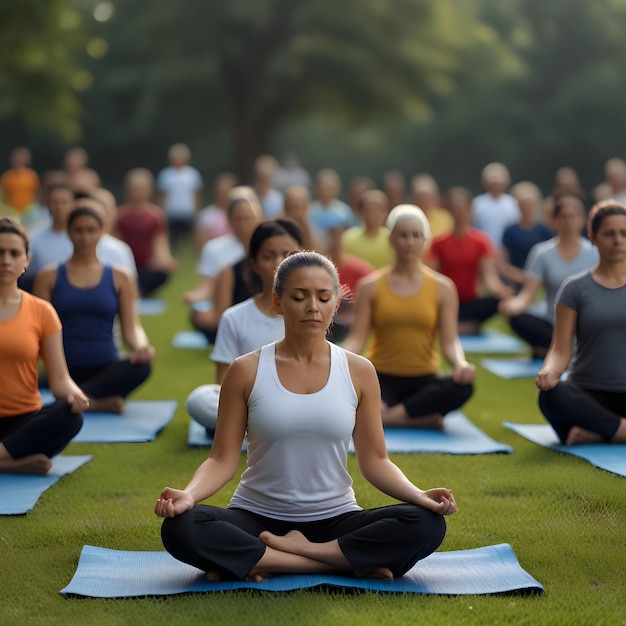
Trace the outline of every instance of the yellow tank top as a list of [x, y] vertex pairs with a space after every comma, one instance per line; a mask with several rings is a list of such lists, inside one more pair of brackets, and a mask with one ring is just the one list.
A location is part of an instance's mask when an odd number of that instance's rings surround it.
[[439, 305], [437, 280], [431, 275], [424, 272], [422, 286], [416, 294], [409, 296], [402, 296], [395, 293], [390, 289], [387, 270], [376, 280], [373, 311], [373, 335], [367, 355], [379, 373], [401, 377], [417, 377], [437, 373], [439, 366], [439, 359], [435, 344], [437, 332], [438, 312]]

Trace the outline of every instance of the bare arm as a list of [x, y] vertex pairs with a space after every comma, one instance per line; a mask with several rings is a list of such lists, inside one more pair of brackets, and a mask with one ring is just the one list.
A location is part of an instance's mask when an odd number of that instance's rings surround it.
[[499, 299], [508, 297], [513, 295], [514, 292], [512, 288], [504, 284], [500, 279], [497, 272], [495, 258], [491, 256], [487, 257], [483, 257], [479, 262], [479, 275], [480, 279], [490, 294]]
[[183, 301], [188, 304], [192, 304], [207, 300], [212, 300], [214, 295], [215, 281], [215, 277], [211, 276], [202, 276], [201, 281], [199, 286], [192, 290], [187, 292], [183, 296]]
[[216, 383], [222, 385], [225, 376], [230, 364], [226, 363], [216, 362]]
[[438, 294], [439, 298], [438, 325], [439, 338], [442, 352], [447, 361], [453, 369], [453, 379], [460, 384], [469, 384], [475, 380], [476, 372], [475, 367], [467, 362], [458, 334], [458, 319], [459, 301], [456, 287], [452, 281], [444, 276], [437, 274]]
[[525, 274], [523, 270], [511, 264], [508, 250], [504, 247], [502, 247], [497, 251], [495, 260], [497, 273], [503, 278], [518, 284], [523, 284], [525, 279]]
[[123, 339], [131, 350], [130, 359], [132, 363], [146, 363], [152, 361], [156, 354], [156, 350], [150, 343], [139, 316], [137, 308], [138, 289], [136, 279], [125, 269], [114, 267], [114, 282], [118, 295], [118, 310], [122, 335]]
[[401, 501], [411, 503], [441, 514], [453, 514], [457, 509], [453, 494], [447, 489], [439, 488], [424, 491], [413, 484], [395, 464], [388, 458], [380, 414], [380, 389], [375, 370], [369, 361], [356, 355], [349, 355], [349, 361], [351, 374], [359, 400], [356, 416], [356, 423], [353, 435], [355, 449], [360, 469], [365, 479], [382, 492]]
[[84, 411], [89, 407], [89, 402], [87, 397], [71, 378], [67, 366], [63, 349], [62, 338], [62, 334], [60, 330], [42, 341], [41, 354], [50, 388], [55, 397], [66, 401], [70, 405], [72, 412], [79, 413]]
[[498, 307], [500, 312], [505, 315], [512, 317], [519, 315], [532, 305], [536, 298], [542, 285], [540, 281], [525, 274], [525, 279], [521, 291], [515, 296], [505, 299], [500, 302]]
[[542, 368], [538, 374], [536, 384], [539, 389], [545, 391], [552, 389], [557, 385], [561, 376], [567, 367], [571, 358], [577, 320], [577, 312], [561, 304], [557, 304], [555, 321], [551, 345], [545, 358]]
[[222, 315], [233, 303], [233, 294], [235, 278], [232, 266], [225, 266], [220, 271], [217, 276], [215, 283], [212, 308], [206, 311], [200, 311], [195, 314], [195, 320], [202, 328], [216, 328]]
[[53, 289], [56, 283], [57, 275], [57, 266], [50, 266], [45, 268], [44, 268], [36, 275], [33, 287], [33, 295], [34, 295], [50, 302], [52, 298]]
[[212, 496], [231, 480], [237, 468], [241, 453], [241, 448], [247, 424], [247, 399], [254, 381], [258, 359], [258, 353], [253, 353], [236, 360], [228, 371], [221, 389], [216, 430], [210, 455], [198, 468], [183, 491], [166, 487], [161, 493], [155, 507], [155, 514], [162, 517], [174, 517], [193, 507], [194, 504]]
[[151, 267], [167, 272], [172, 272], [176, 270], [178, 266], [178, 262], [172, 255], [170, 248], [169, 239], [167, 233], [161, 233], [156, 235], [153, 241], [152, 250]]
[[375, 281], [379, 275], [365, 277], [358, 285], [353, 307], [354, 317], [348, 336], [342, 344], [343, 349], [359, 354], [362, 351], [372, 326], [372, 311], [375, 288]]

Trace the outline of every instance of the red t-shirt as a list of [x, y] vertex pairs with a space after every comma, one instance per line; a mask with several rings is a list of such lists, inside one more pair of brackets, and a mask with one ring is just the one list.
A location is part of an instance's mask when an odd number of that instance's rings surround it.
[[341, 263], [337, 265], [338, 272], [340, 283], [350, 289], [353, 297], [356, 290], [356, 286], [359, 280], [374, 271], [373, 265], [358, 257], [348, 254], [341, 255]]
[[152, 204], [147, 204], [139, 209], [125, 205], [119, 207], [115, 230], [119, 237], [131, 247], [137, 267], [142, 268], [148, 267], [152, 259], [153, 242], [156, 236], [167, 232], [165, 217], [161, 208]]
[[493, 247], [487, 235], [476, 229], [471, 228], [465, 236], [458, 238], [452, 233], [439, 236], [434, 239], [429, 251], [429, 257], [436, 259], [439, 263], [439, 271], [450, 278], [455, 284], [457, 288], [460, 302], [471, 301], [477, 297], [477, 287], [479, 275], [479, 264], [482, 259], [493, 256]]

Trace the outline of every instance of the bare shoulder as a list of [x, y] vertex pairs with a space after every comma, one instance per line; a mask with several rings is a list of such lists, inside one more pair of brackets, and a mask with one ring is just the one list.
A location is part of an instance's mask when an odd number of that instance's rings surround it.
[[358, 292], [363, 294], [370, 294], [374, 292], [375, 285], [378, 280], [384, 275], [388, 273], [388, 268], [381, 268], [365, 276], [359, 280], [358, 285]]
[[453, 296], [456, 292], [456, 287], [453, 281], [448, 277], [441, 273], [436, 271], [428, 266], [424, 266], [423, 269], [424, 274], [433, 278], [436, 282], [439, 295], [442, 298]]
[[373, 365], [366, 357], [344, 350], [346, 355], [349, 369], [351, 376], [354, 382], [359, 382], [365, 385], [370, 384], [372, 380], [376, 380], [376, 384], [378, 384], [376, 371]]
[[260, 358], [261, 348], [238, 357], [229, 365], [224, 379], [223, 384], [229, 387], [238, 387], [243, 388], [248, 392], [251, 390], [255, 380]]

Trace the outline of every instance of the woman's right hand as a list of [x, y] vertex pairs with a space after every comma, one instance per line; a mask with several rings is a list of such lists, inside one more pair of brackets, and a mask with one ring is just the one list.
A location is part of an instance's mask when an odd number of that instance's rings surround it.
[[509, 297], [498, 302], [498, 311], [502, 314], [508, 317], [513, 317], [517, 316], [521, 312], [514, 297]]
[[554, 388], [558, 383], [560, 379], [560, 374], [556, 371], [552, 369], [546, 368], [542, 368], [539, 372], [537, 376], [536, 383], [537, 388], [542, 391], [548, 391]]
[[174, 489], [167, 487], [162, 490], [159, 500], [157, 500], [154, 511], [157, 516], [162, 517], [172, 518], [183, 513], [192, 508], [195, 504], [193, 497], [187, 492], [183, 490]]

